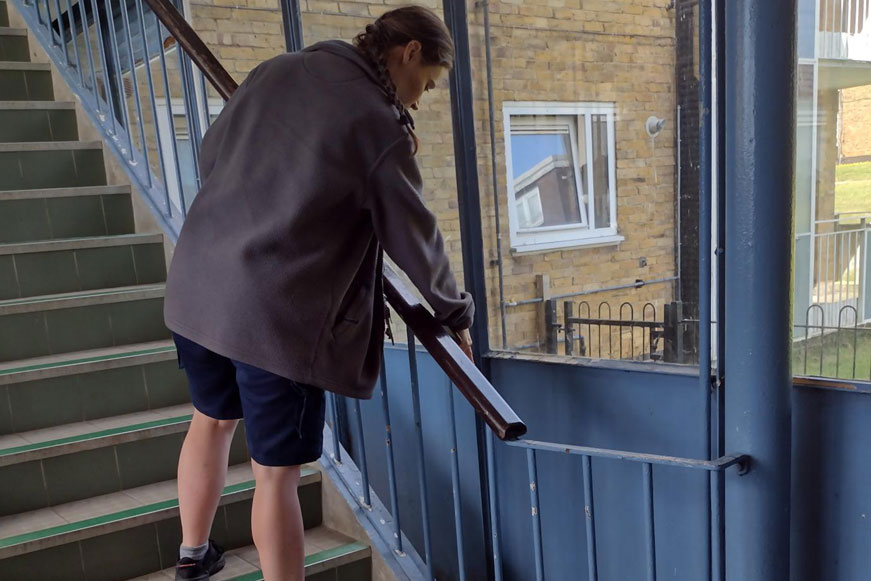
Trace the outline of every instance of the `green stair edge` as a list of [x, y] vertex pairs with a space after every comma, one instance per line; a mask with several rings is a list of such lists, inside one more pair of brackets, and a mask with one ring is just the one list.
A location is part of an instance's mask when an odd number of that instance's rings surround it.
[[0, 308], [31, 304], [39, 304], [56, 301], [59, 302], [120, 295], [160, 290], [164, 289], [166, 285], [160, 284], [155, 285], [141, 285], [98, 291], [85, 291], [55, 295], [51, 295], [11, 299], [0, 302]]
[[[107, 524], [152, 513], [178, 507], [178, 498], [154, 503], [101, 516], [47, 528], [41, 530], [0, 539], [0, 549], [2, 549], [21, 544]], [[222, 496], [253, 490], [255, 486], [255, 480], [251, 480], [225, 487], [222, 492]], [[318, 472], [314, 469], [301, 469], [301, 477], [309, 476]]]
[[[346, 544], [306, 556], [305, 561], [305, 566], [308, 567], [347, 555], [355, 553], [366, 549], [367, 545], [356, 542]], [[232, 578], [227, 581], [263, 581], [263, 575], [260, 570]]]
[[188, 422], [192, 419], [192, 414], [124, 426], [116, 428], [109, 429], [37, 443], [19, 446], [0, 450], [0, 457], [6, 456], [14, 454], [49, 448], [62, 445], [95, 439], [153, 428], [160, 427]]
[[170, 346], [158, 347], [134, 351], [127, 351], [120, 353], [83, 358], [66, 360], [50, 363], [38, 364], [8, 369], [0, 371], [0, 376], [33, 371], [97, 362], [108, 361], [117, 359], [163, 353], [175, 351], [175, 346]]

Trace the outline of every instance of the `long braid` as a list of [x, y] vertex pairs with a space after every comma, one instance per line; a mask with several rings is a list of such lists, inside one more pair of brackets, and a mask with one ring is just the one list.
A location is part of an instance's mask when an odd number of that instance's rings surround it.
[[381, 32], [378, 20], [374, 23], [367, 25], [364, 32], [360, 33], [355, 39], [355, 45], [376, 69], [382, 88], [386, 95], [388, 102], [399, 111], [399, 122], [406, 127], [414, 142], [414, 156], [419, 150], [419, 141], [414, 131], [415, 126], [412, 116], [398, 97], [395, 85], [390, 75], [386, 62], [386, 56], [388, 39]]

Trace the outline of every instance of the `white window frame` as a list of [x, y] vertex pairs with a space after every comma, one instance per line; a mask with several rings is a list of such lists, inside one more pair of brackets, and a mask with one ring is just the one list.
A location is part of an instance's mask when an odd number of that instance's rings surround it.
[[[160, 135], [160, 150], [162, 154], [164, 166], [166, 170], [166, 186], [170, 199], [177, 209], [181, 207], [181, 193], [179, 189], [179, 179], [173, 154], [175, 150], [172, 141], [173, 137], [190, 139], [189, 131], [186, 131], [184, 136], [180, 136], [177, 129], [174, 134], [170, 127], [167, 103], [165, 98], [156, 98], [155, 103], [157, 122]], [[183, 98], [172, 98], [170, 102], [173, 118], [187, 116]], [[219, 115], [224, 107], [224, 101], [209, 99], [209, 117]], [[202, 105], [198, 108], [200, 125], [201, 130], [204, 134], [207, 126]]]
[[[510, 240], [512, 251], [519, 253], [544, 251], [564, 248], [618, 244], [625, 239], [618, 234], [617, 222], [615, 112], [615, 103], [506, 102], [503, 107], [503, 118], [506, 158], [508, 209], [510, 228]], [[572, 157], [581, 213], [581, 224], [563, 225], [520, 229], [517, 211], [511, 142], [512, 130], [512, 116], [561, 116], [574, 118], [574, 123], [566, 119], [572, 140]], [[606, 121], [609, 158], [608, 170], [609, 174], [610, 226], [602, 228], [595, 227], [595, 200], [592, 170], [593, 164], [592, 137], [592, 115], [605, 115]], [[586, 163], [589, 169], [586, 190], [583, 191], [580, 172], [578, 137], [579, 119], [584, 119]], [[526, 125], [525, 131], [531, 133], [534, 129]], [[555, 133], [547, 130], [543, 126], [541, 133]]]

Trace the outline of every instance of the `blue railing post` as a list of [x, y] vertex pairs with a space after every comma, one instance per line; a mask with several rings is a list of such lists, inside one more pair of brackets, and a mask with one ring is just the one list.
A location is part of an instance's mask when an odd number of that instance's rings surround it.
[[726, 574], [729, 581], [784, 581], [789, 580], [791, 379], [791, 286], [794, 159], [795, 145], [796, 0], [732, 0], [726, 4], [726, 219], [726, 391], [726, 446], [752, 456], [752, 471], [743, 477], [730, 472], [726, 477]]

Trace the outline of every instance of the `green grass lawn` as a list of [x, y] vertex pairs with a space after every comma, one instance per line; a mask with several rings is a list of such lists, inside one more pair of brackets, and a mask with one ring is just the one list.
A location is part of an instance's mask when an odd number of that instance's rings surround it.
[[[847, 379], [871, 380], [871, 327], [860, 327], [855, 330], [851, 328], [832, 333], [824, 337], [811, 338], [806, 341], [798, 341], [793, 344], [793, 374]], [[822, 355], [822, 372], [820, 372], [820, 361]]]
[[866, 212], [871, 213], [871, 162], [838, 165], [836, 169], [835, 207], [836, 213], [857, 212]]

